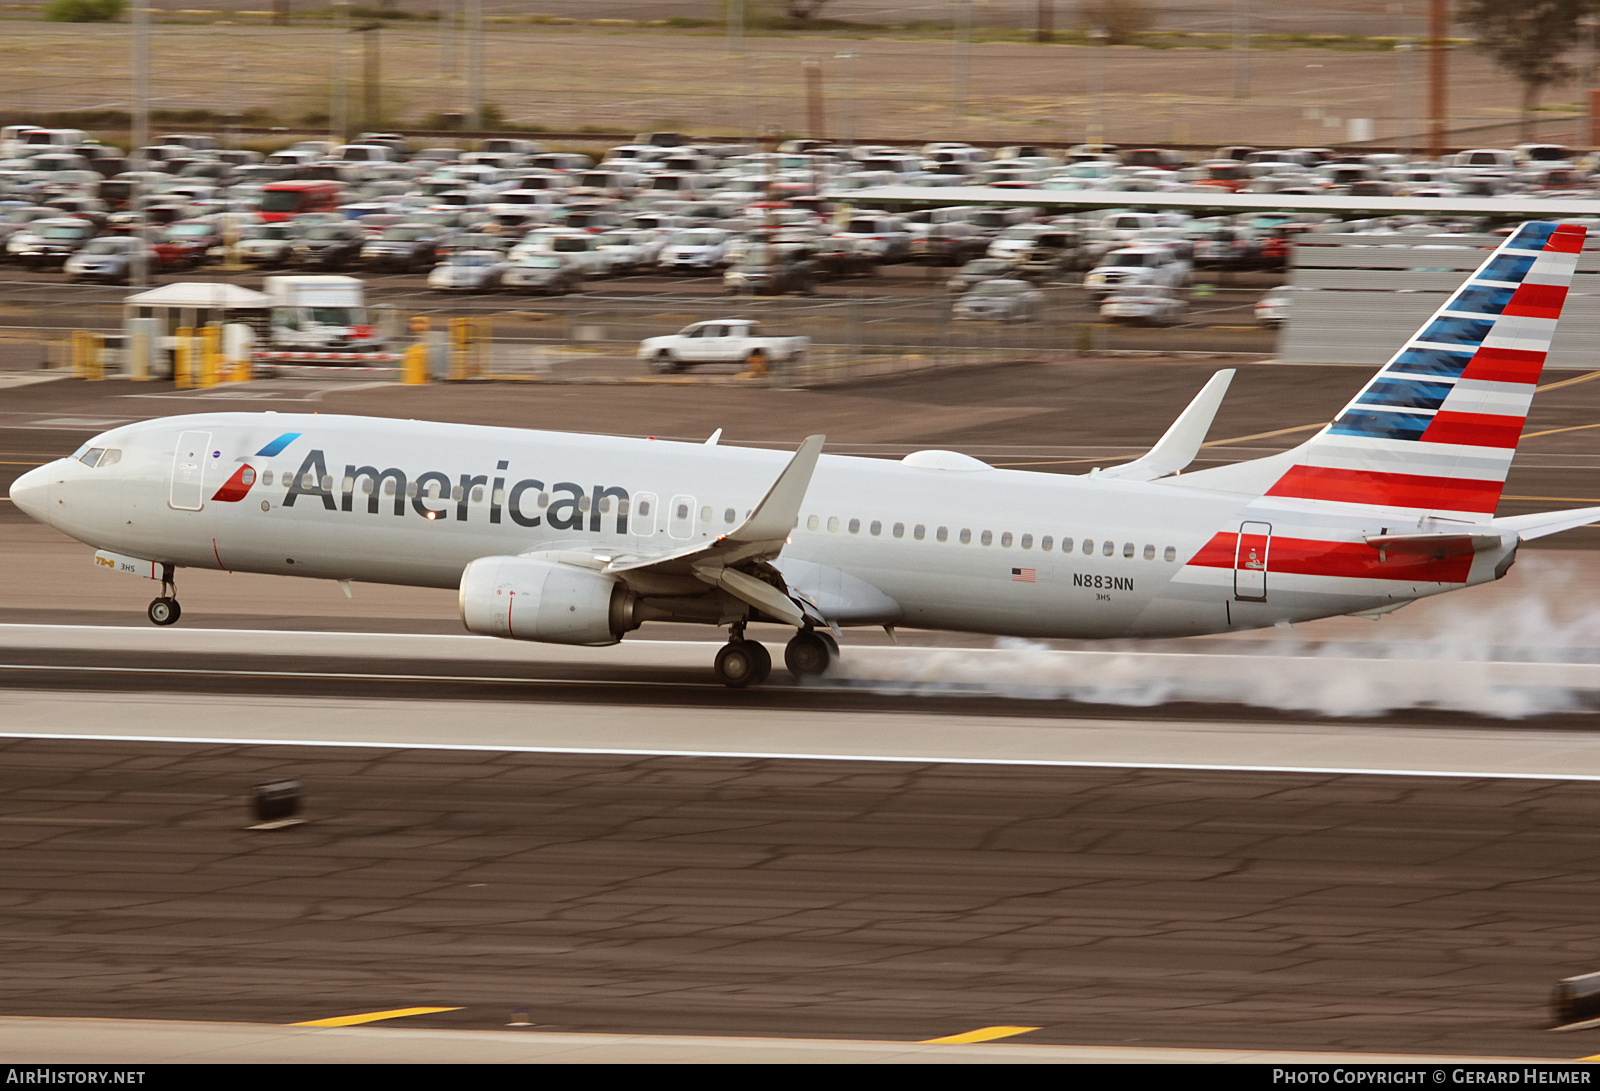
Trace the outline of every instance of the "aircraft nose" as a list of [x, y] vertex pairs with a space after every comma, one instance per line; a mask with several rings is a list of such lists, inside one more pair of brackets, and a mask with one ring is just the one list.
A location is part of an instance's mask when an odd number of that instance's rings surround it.
[[9, 496], [18, 509], [40, 522], [49, 523], [50, 465], [36, 467], [20, 476], [10, 485]]

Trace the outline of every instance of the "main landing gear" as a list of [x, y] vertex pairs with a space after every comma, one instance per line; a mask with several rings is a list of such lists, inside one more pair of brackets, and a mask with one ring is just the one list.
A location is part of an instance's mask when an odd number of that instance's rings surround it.
[[181, 607], [176, 598], [173, 565], [164, 565], [163, 570], [161, 595], [152, 601], [147, 608], [147, 616], [152, 623], [162, 627], [176, 623], [181, 616]]
[[[745, 637], [745, 622], [737, 622], [731, 627], [730, 640], [718, 653], [714, 664], [717, 677], [730, 688], [745, 688], [766, 681], [772, 667], [771, 656], [763, 645]], [[830, 634], [804, 628], [790, 640], [785, 650], [784, 660], [786, 668], [799, 679], [822, 674], [839, 659], [838, 644]]]

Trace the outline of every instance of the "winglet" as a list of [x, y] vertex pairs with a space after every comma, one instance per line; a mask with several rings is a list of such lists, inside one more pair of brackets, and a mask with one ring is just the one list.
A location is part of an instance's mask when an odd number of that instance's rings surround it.
[[704, 441], [704, 446], [716, 446], [722, 435], [723, 429], [719, 427], [710, 435], [708, 439]]
[[1235, 368], [1216, 372], [1151, 450], [1137, 460], [1097, 471], [1096, 477], [1148, 481], [1167, 476], [1183, 469], [1191, 463], [1201, 447], [1235, 373]]
[[798, 523], [800, 509], [826, 437], [820, 434], [808, 437], [800, 446], [791, 460], [746, 520], [726, 536], [728, 540], [739, 542], [759, 542], [785, 539]]

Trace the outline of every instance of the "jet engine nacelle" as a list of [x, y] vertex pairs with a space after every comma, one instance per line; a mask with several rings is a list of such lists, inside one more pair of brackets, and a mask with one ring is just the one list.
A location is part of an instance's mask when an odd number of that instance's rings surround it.
[[624, 633], [638, 627], [637, 613], [638, 597], [618, 581], [594, 571], [560, 563], [526, 557], [494, 556], [474, 560], [463, 571], [459, 591], [460, 612], [465, 627], [473, 633], [505, 638], [591, 646], [615, 645]]

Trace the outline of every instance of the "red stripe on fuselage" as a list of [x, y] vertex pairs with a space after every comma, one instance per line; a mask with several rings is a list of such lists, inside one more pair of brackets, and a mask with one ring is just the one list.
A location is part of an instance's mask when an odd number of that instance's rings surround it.
[[256, 471], [250, 465], [242, 465], [218, 490], [212, 498], [213, 501], [228, 502], [237, 502], [246, 496], [256, 480]]
[[1523, 417], [1458, 412], [1440, 410], [1420, 438], [1424, 442], [1506, 448], [1515, 448], [1519, 442], [1524, 422]]
[[[1384, 579], [1421, 582], [1466, 583], [1474, 560], [1471, 554], [1442, 558], [1384, 552], [1363, 542], [1333, 542], [1275, 536], [1271, 538], [1268, 566], [1269, 574], [1288, 574], [1343, 578]], [[1231, 532], [1219, 532], [1187, 563], [1201, 567], [1231, 569], [1235, 567], [1237, 535]]]
[[1296, 465], [1268, 490], [1266, 495], [1418, 509], [1492, 513], [1497, 505], [1503, 486], [1502, 482]]

